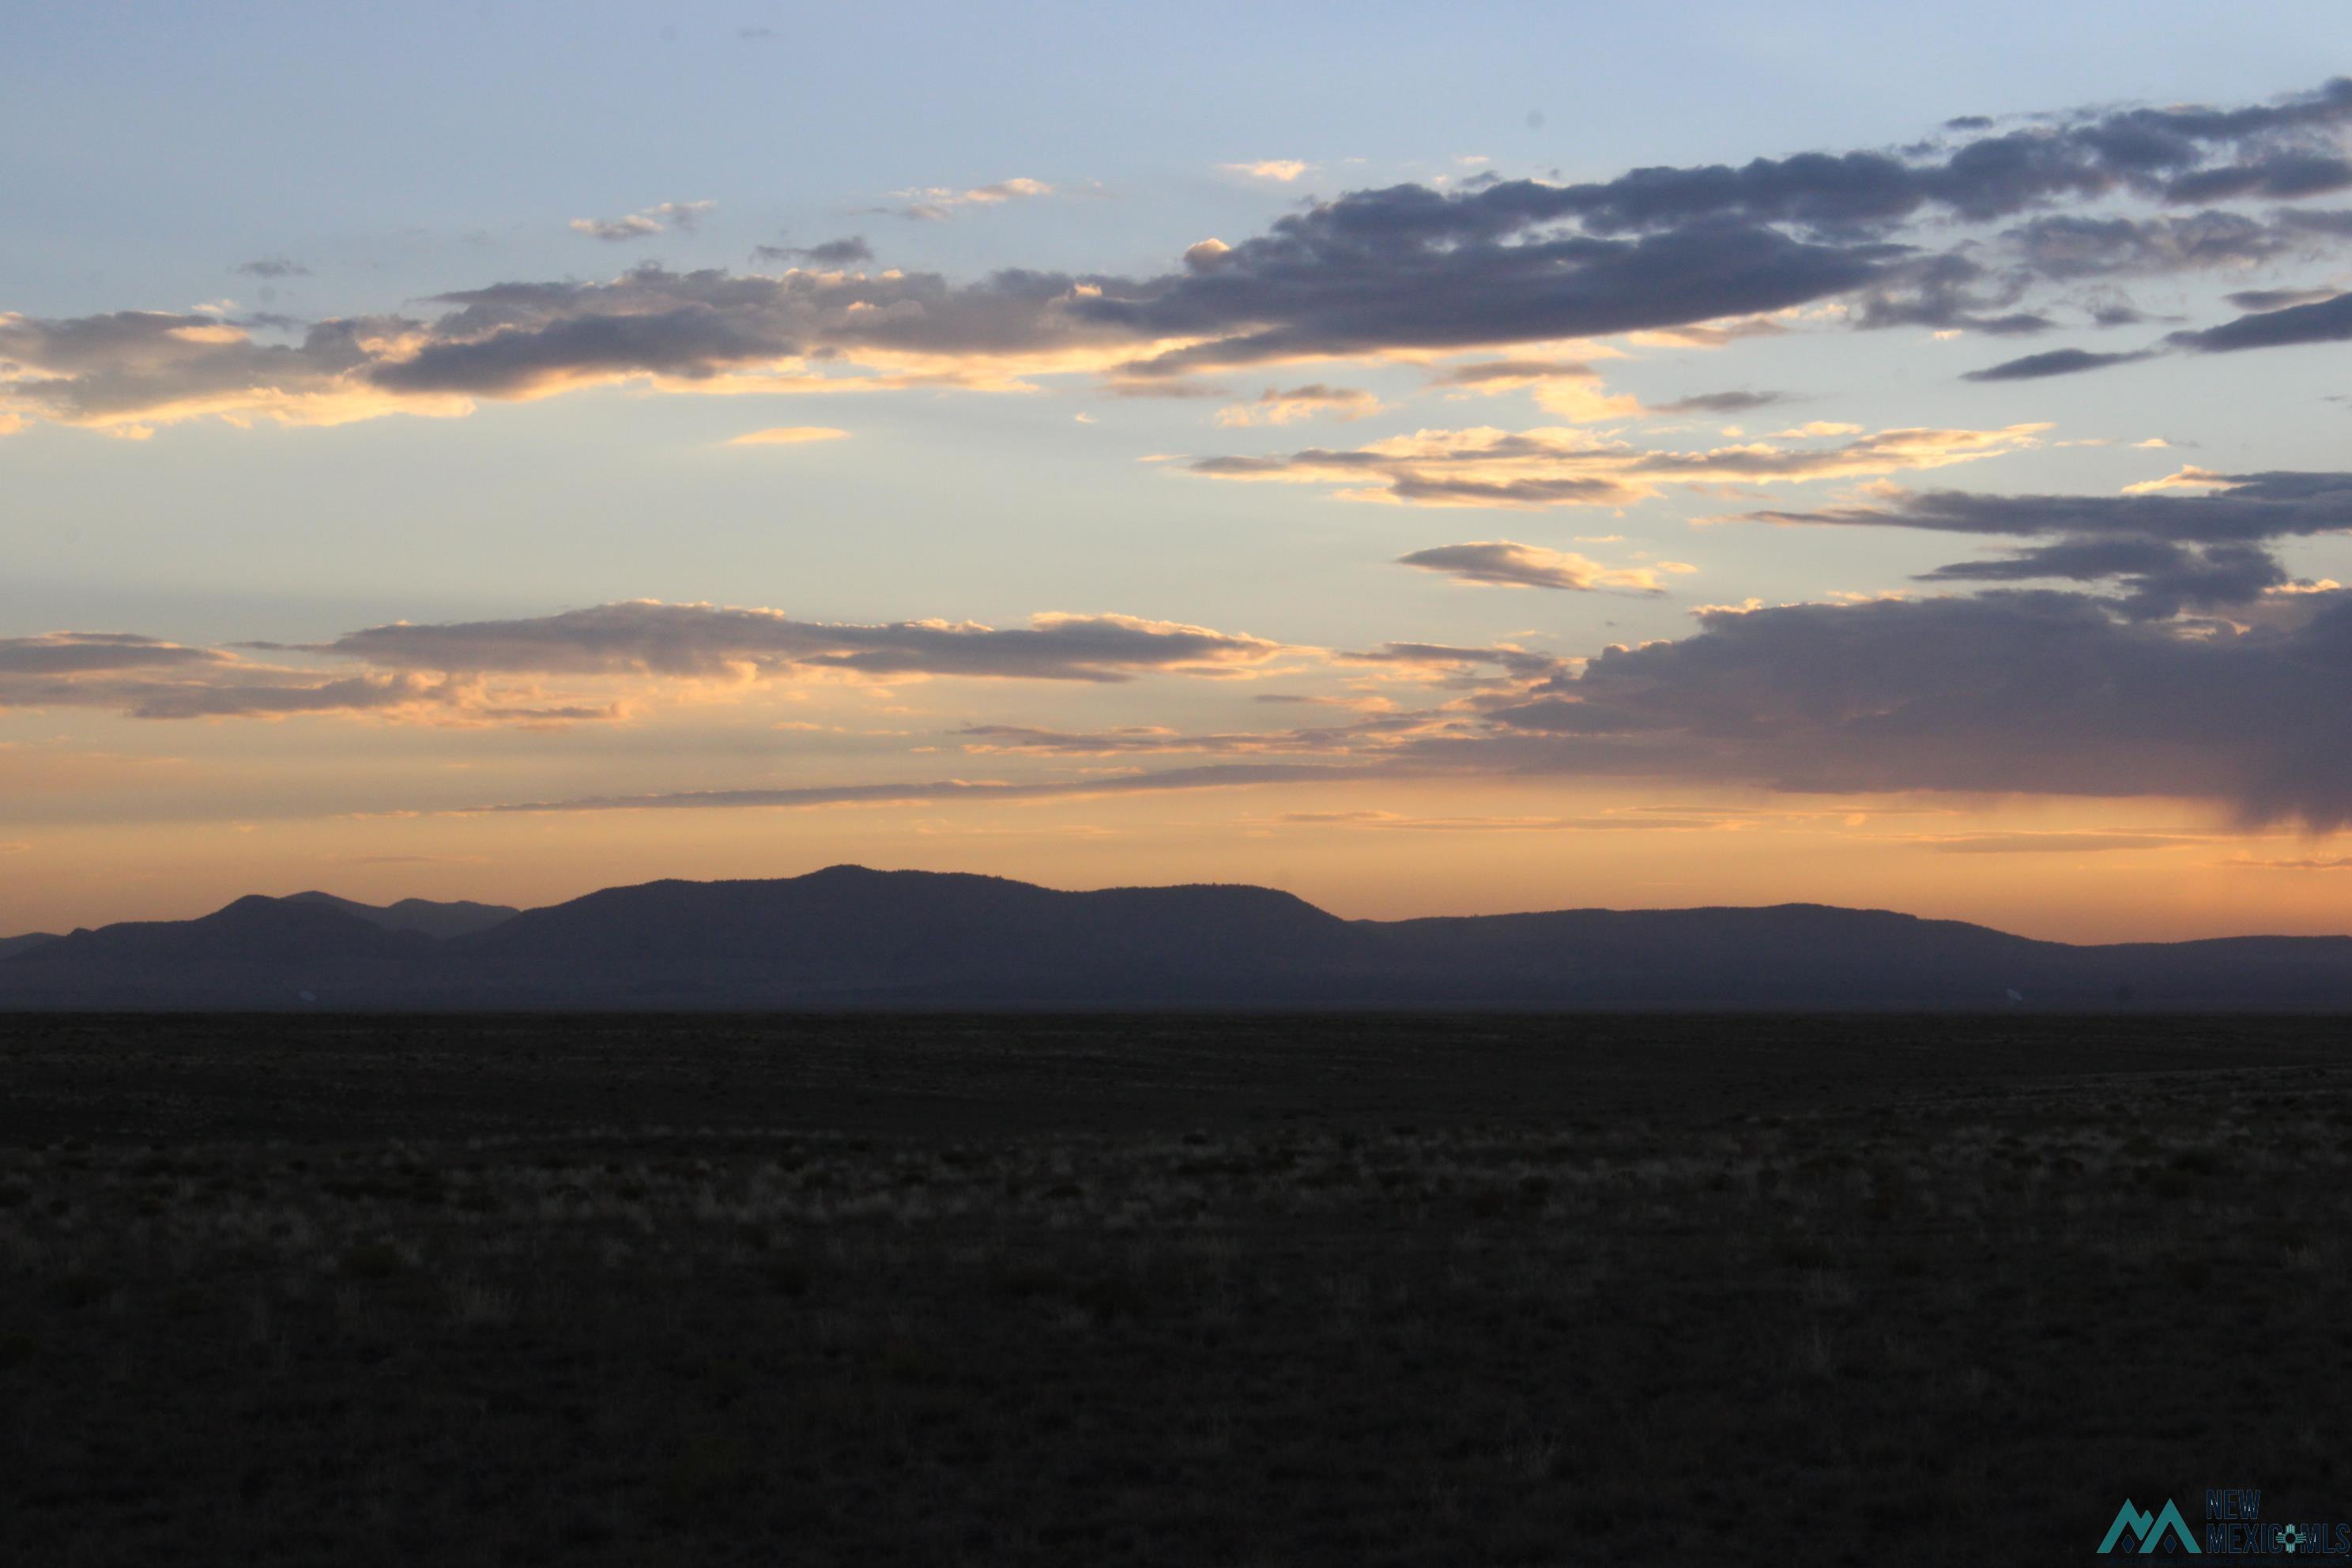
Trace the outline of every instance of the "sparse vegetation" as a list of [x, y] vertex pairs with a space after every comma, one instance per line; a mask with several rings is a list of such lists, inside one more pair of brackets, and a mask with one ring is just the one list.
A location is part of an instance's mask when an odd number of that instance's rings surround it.
[[2121, 1497], [2249, 1478], [2320, 1518], [2352, 1510], [2352, 1464], [2315, 1417], [2352, 1393], [2352, 1071], [2315, 1026], [1953, 1024], [1936, 1058], [1885, 1022], [1602, 1021], [1569, 1038], [1558, 1021], [941, 1021], [224, 1023], [205, 1041], [173, 1023], [15, 1025], [0, 1046], [0, 1544], [8, 1562], [1507, 1563], [2056, 1559], [2086, 1553]]

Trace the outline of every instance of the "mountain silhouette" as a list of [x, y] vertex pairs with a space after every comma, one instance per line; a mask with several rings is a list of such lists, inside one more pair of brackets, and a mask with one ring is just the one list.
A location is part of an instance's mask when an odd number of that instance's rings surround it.
[[54, 932], [30, 932], [13, 937], [0, 938], [0, 961], [59, 939]]
[[385, 906], [373, 906], [315, 890], [290, 895], [281, 901], [321, 903], [387, 930], [413, 931], [437, 938], [462, 935], [500, 924], [521, 911], [511, 906], [484, 904], [468, 900], [437, 901], [411, 898]]
[[0, 950], [0, 1008], [247, 1007], [650, 1009], [1264, 1007], [1645, 1009], [2145, 1008], [2148, 1009], [2352, 1009], [2352, 938], [2249, 937], [2184, 942], [2082, 946], [2028, 939], [1963, 922], [1814, 905], [1647, 910], [1590, 910], [1383, 921], [1342, 920], [1286, 893], [1244, 885], [1198, 885], [1064, 892], [1000, 878], [840, 867], [786, 879], [642, 883], [526, 911], [409, 900], [383, 910], [319, 893], [244, 898], [200, 920], [124, 923]]
[[410, 987], [429, 968], [436, 940], [414, 931], [394, 931], [325, 903], [249, 895], [195, 921], [121, 922], [95, 930], [81, 929], [0, 961], [0, 1005], [112, 1007], [276, 1007], [298, 1005], [324, 993], [383, 1005]]

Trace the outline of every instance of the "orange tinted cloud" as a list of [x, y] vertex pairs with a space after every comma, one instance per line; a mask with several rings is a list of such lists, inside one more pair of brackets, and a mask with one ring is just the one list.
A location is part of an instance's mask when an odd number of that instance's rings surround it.
[[739, 447], [812, 444], [848, 438], [850, 431], [830, 426], [779, 426], [750, 432], [731, 438], [726, 445]]
[[1426, 429], [1344, 450], [1315, 448], [1265, 457], [1213, 457], [1193, 459], [1186, 470], [1212, 479], [1339, 485], [1339, 499], [1432, 506], [1528, 508], [1576, 505], [1622, 506], [1654, 497], [1664, 483], [1770, 483], [1863, 477], [1951, 466], [2028, 449], [2048, 425], [2032, 422], [1987, 430], [1898, 427], [1823, 446], [1759, 441], [1700, 451], [1654, 450], [1569, 427], [1547, 427], [1515, 433], [1493, 427]]

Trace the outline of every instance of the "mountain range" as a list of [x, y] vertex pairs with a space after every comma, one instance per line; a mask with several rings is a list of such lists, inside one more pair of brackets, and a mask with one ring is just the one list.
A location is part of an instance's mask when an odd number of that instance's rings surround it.
[[1223, 884], [1066, 892], [992, 877], [842, 867], [793, 879], [707, 882], [667, 880], [606, 889], [541, 910], [412, 900], [380, 908], [319, 893], [244, 898], [197, 920], [129, 923], [0, 941], [0, 1009], [729, 1009], [1054, 1008], [1951, 1009], [2352, 1009], [2352, 937], [2252, 937], [2166, 943], [2079, 945], [2037, 941], [1962, 922], [1808, 904], [1659, 910], [1592, 910], [1381, 921], [1343, 920], [1279, 890]]

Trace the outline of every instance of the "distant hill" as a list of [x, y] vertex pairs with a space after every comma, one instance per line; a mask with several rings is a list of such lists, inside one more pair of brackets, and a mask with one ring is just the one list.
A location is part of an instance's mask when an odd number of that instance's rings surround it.
[[284, 901], [325, 904], [386, 930], [413, 931], [437, 938], [464, 935], [504, 922], [520, 912], [517, 908], [461, 900], [445, 902], [406, 898], [388, 906], [373, 906], [347, 900], [320, 891], [308, 891], [289, 896]]
[[1389, 921], [1343, 921], [1288, 894], [1250, 886], [1204, 885], [1064, 892], [992, 877], [834, 868], [792, 879], [700, 883], [671, 880], [614, 889], [533, 911], [410, 900], [383, 910], [318, 893], [241, 900], [199, 921], [125, 923], [25, 945], [0, 958], [0, 1007], [249, 1007], [648, 1009], [1266, 1007], [1622, 1009], [2352, 1009], [2352, 938], [2253, 937], [2179, 943], [2081, 946], [2030, 940], [1961, 922], [1813, 905], [1626, 911], [1597, 910]]
[[1247, 886], [1194, 886], [1067, 893], [992, 877], [835, 868], [792, 879], [703, 883], [666, 881], [614, 889], [526, 914], [450, 949], [468, 985], [556, 999], [593, 988], [662, 1005], [776, 1005], [988, 1003], [1181, 1004], [1202, 996], [1234, 999], [1286, 993], [1302, 965], [1322, 968], [1344, 954], [1349, 924], [1290, 895]]
[[43, 932], [32, 932], [11, 937], [0, 938], [0, 961], [14, 955], [58, 940], [56, 933]]
[[408, 931], [393, 931], [330, 905], [248, 895], [199, 920], [126, 922], [70, 933], [0, 961], [0, 1005], [44, 1007], [285, 1007], [328, 995], [394, 1005], [425, 978], [434, 939]]

